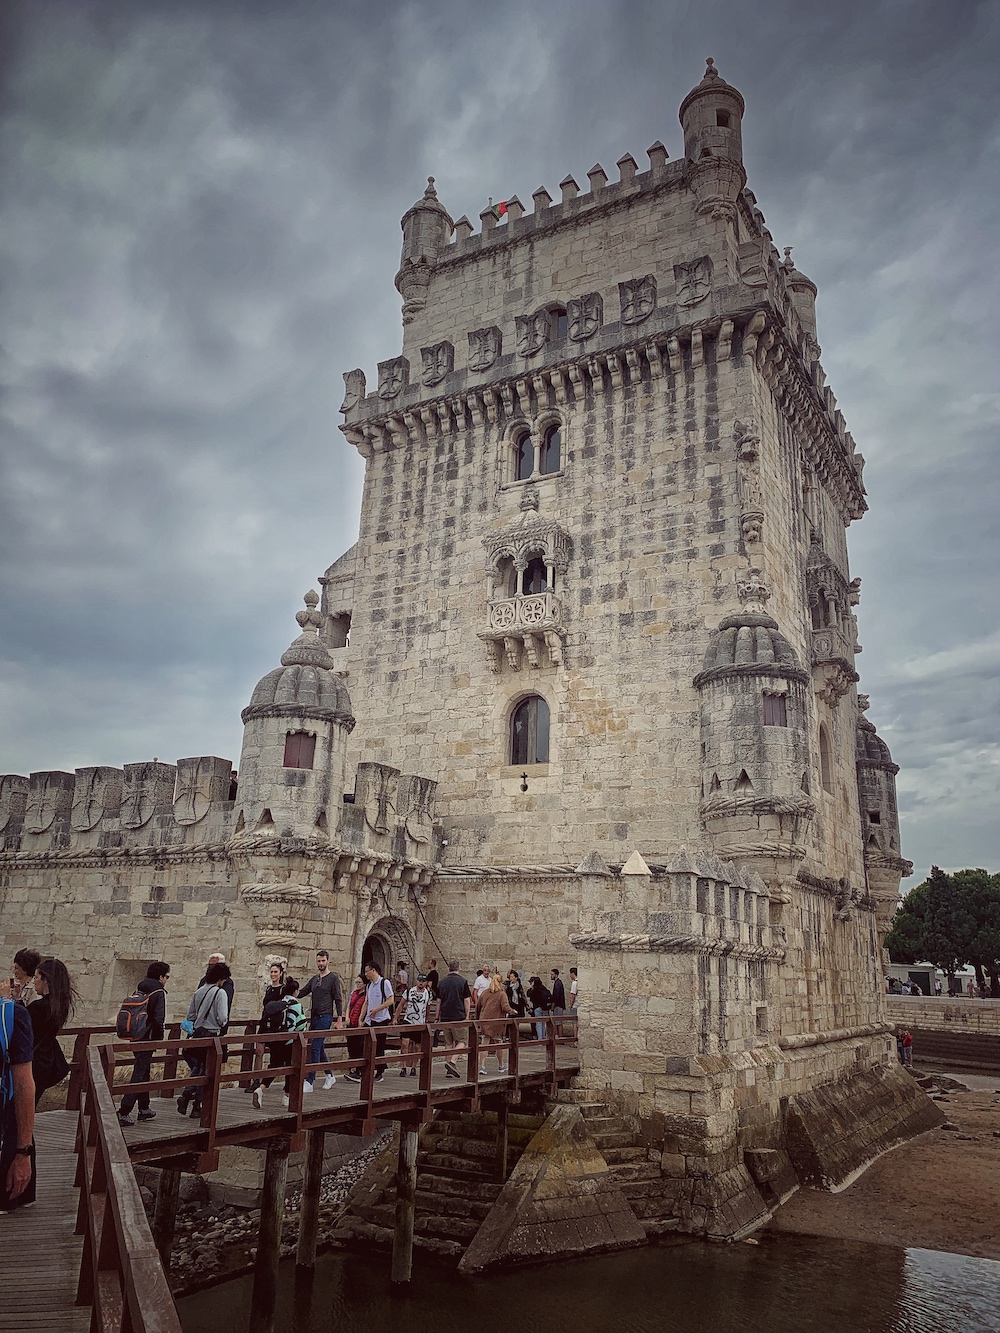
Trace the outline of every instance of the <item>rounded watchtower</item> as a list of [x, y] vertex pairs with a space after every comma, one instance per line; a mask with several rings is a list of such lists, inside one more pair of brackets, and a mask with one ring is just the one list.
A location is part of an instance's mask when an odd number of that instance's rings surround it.
[[326, 838], [339, 826], [343, 797], [347, 738], [354, 725], [349, 693], [318, 633], [323, 623], [315, 591], [305, 595], [305, 608], [295, 616], [302, 631], [281, 657], [281, 666], [268, 673], [256, 686], [242, 717], [245, 727], [236, 812], [237, 830], [275, 836]]
[[744, 100], [740, 92], [726, 82], [717, 71], [712, 59], [708, 57], [706, 72], [700, 83], [687, 94], [680, 107], [679, 118], [683, 129], [685, 157], [696, 163], [708, 157], [727, 158], [742, 165], [742, 146], [741, 123], [745, 108]]

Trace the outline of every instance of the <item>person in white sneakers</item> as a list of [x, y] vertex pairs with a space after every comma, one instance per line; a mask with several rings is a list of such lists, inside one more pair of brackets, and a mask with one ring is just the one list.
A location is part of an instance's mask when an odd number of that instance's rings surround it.
[[[424, 1026], [427, 1022], [431, 993], [425, 973], [419, 973], [415, 985], [406, 989], [400, 996], [395, 1016], [395, 1024], [411, 1026]], [[420, 1046], [418, 1040], [404, 1037], [401, 1041], [402, 1053], [413, 1059]], [[416, 1076], [417, 1072], [415, 1065], [408, 1067], [404, 1063], [399, 1072], [399, 1077]]]
[[[387, 1035], [385, 1029], [392, 1024], [394, 997], [392, 986], [383, 976], [378, 965], [370, 961], [363, 969], [367, 985], [366, 998], [361, 1017], [361, 1025], [373, 1028], [375, 1033], [377, 1059], [384, 1055]], [[360, 1073], [352, 1072], [346, 1076], [349, 1081], [362, 1082]], [[381, 1081], [384, 1073], [384, 1067], [377, 1067], [374, 1081]]]
[[492, 970], [489, 965], [486, 965], [478, 972], [472, 987], [473, 997], [473, 1006], [477, 1005], [480, 997], [490, 986]]
[[[316, 956], [317, 971], [299, 991], [298, 998], [302, 1000], [311, 995], [310, 1029], [315, 1030], [327, 1030], [334, 1026], [338, 1029], [343, 1028], [343, 1001], [339, 979], [330, 968], [328, 950], [320, 949]], [[323, 1036], [314, 1036], [310, 1042], [308, 1064], [318, 1064], [325, 1058], [325, 1042]], [[304, 1092], [312, 1092], [317, 1072], [311, 1071], [304, 1081]], [[326, 1091], [334, 1086], [336, 1079], [332, 1071], [327, 1068], [323, 1086]]]

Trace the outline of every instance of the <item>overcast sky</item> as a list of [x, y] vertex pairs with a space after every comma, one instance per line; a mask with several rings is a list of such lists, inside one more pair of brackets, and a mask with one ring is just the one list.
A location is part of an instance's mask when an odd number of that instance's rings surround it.
[[898, 762], [904, 853], [916, 862], [915, 884], [931, 864], [1000, 868], [1000, 808], [997, 437], [1000, 6], [971, 0], [694, 0], [512, 0], [394, 3], [365, 0], [9, 0], [3, 22], [0, 118], [0, 381], [0, 773], [213, 753], [239, 760], [241, 707], [290, 640], [301, 595], [355, 539], [363, 469], [338, 431], [343, 372], [399, 353], [399, 219], [432, 173], [448, 211], [476, 219], [489, 197], [529, 196], [600, 161], [614, 180], [616, 160], [661, 138], [674, 158], [683, 150], [676, 110], [710, 56], [745, 96], [745, 167], [775, 240], [818, 284], [823, 365], [867, 465], [870, 513], [849, 532], [853, 573], [863, 576], [859, 666], [874, 720]]

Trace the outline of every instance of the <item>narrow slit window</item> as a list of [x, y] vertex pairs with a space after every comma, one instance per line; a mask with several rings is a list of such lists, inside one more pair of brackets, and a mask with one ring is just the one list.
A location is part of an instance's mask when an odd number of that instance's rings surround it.
[[730, 126], [730, 113], [727, 111], [719, 110], [716, 114], [716, 122], [718, 127], [729, 128]]
[[313, 769], [314, 761], [316, 738], [314, 734], [303, 732], [291, 732], [286, 734], [283, 764], [284, 768]]
[[833, 788], [831, 752], [829, 734], [825, 726], [821, 725], [819, 731], [820, 767], [822, 785], [825, 791], [832, 793]]
[[551, 310], [551, 335], [554, 341], [567, 338], [568, 328], [568, 319], [566, 309], [561, 307], [556, 307]]
[[763, 697], [763, 720], [765, 726], [773, 726], [788, 727], [786, 698], [783, 694], [765, 693]]

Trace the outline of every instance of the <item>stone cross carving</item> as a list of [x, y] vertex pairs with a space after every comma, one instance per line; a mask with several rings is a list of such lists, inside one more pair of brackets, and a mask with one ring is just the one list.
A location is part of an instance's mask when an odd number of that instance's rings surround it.
[[621, 308], [621, 323], [629, 325], [641, 323], [651, 315], [656, 306], [657, 298], [656, 280], [654, 275], [647, 275], [643, 277], [619, 283], [619, 289]]
[[209, 812], [213, 803], [227, 800], [231, 778], [231, 761], [209, 756], [178, 759], [174, 798], [174, 817], [179, 824], [188, 825], [200, 822]]
[[487, 371], [496, 361], [502, 352], [502, 337], [500, 329], [494, 326], [468, 332], [469, 348], [469, 369], [478, 372]]
[[408, 382], [409, 365], [406, 359], [402, 356], [378, 363], [378, 395], [384, 399], [391, 399], [397, 397], [406, 386]]
[[339, 411], [346, 414], [354, 410], [364, 398], [366, 393], [366, 378], [363, 370], [359, 368], [344, 373], [343, 377], [345, 384], [345, 397]]
[[568, 338], [581, 343], [595, 334], [603, 321], [603, 303], [601, 295], [595, 291], [567, 302]]
[[441, 383], [447, 375], [451, 373], [454, 367], [454, 345], [448, 341], [444, 341], [421, 349], [421, 353], [423, 365], [422, 372], [422, 382], [424, 386], [431, 387]]
[[712, 260], [707, 256], [703, 256], [689, 262], [675, 264], [673, 269], [677, 290], [677, 302], [680, 306], [687, 307], [697, 304], [703, 300], [710, 294], [713, 269]]
[[550, 330], [550, 315], [548, 310], [541, 309], [529, 315], [515, 317], [517, 350], [520, 354], [527, 357], [537, 354], [545, 345], [549, 338]]
[[33, 773], [30, 778], [25, 815], [25, 830], [30, 833], [41, 833], [50, 828], [57, 817], [65, 817], [70, 813], [75, 779], [74, 775], [58, 771]]
[[73, 804], [71, 812], [71, 829], [78, 831], [88, 831], [96, 827], [104, 815], [115, 816], [119, 814], [122, 796], [123, 774], [121, 770], [110, 767], [88, 767], [77, 770]]
[[23, 822], [28, 792], [28, 779], [21, 775], [5, 775], [0, 778], [0, 834], [15, 828], [20, 828]]

